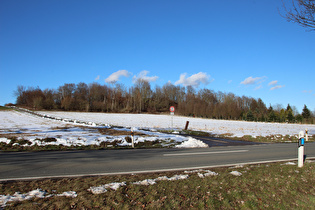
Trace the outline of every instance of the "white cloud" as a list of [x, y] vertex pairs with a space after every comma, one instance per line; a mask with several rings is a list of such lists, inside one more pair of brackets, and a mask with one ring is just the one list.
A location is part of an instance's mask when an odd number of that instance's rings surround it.
[[95, 81], [98, 81], [100, 79], [100, 75], [98, 75], [95, 79]]
[[269, 89], [271, 90], [274, 90], [283, 88], [286, 86], [284, 85], [278, 85], [278, 81], [276, 80], [272, 81], [267, 85], [269, 86], [273, 86]]
[[118, 81], [120, 77], [124, 76], [125, 77], [129, 77], [131, 73], [126, 70], [120, 70], [118, 71], [113, 73], [107, 78], [105, 80], [106, 83], [114, 83]]
[[201, 83], [206, 84], [208, 84], [214, 80], [210, 81], [210, 76], [203, 72], [200, 72], [198, 73], [186, 78], [186, 73], [180, 75], [180, 79], [174, 83], [177, 85], [181, 84], [185, 86], [187, 86], [198, 87]]
[[262, 87], [264, 86], [260, 85], [256, 87], [255, 90], [258, 90], [264, 88]]
[[272, 81], [268, 84], [269, 86], [273, 86], [277, 85], [278, 81], [276, 80], [274, 81]]
[[271, 87], [270, 90], [273, 90], [283, 88], [286, 86], [284, 85], [276, 85], [278, 86]]
[[260, 77], [252, 78], [254, 77], [249, 77], [247, 78], [239, 84], [243, 84], [246, 85], [259, 84], [263, 82], [263, 80], [267, 77]]
[[144, 70], [142, 71], [137, 75], [139, 76], [134, 76], [133, 78], [133, 82], [135, 82], [139, 79], [144, 80], [148, 82], [152, 82], [156, 81], [159, 77], [158, 76], [154, 76], [150, 77], [146, 75], [150, 72], [146, 70]]

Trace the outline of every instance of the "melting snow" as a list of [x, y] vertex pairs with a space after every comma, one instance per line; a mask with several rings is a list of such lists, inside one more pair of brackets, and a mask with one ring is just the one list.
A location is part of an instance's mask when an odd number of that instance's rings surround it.
[[175, 175], [172, 177], [168, 178], [167, 176], [159, 177], [155, 179], [146, 179], [141, 181], [135, 182], [133, 182], [133, 184], [140, 185], [152, 185], [156, 184], [156, 181], [172, 181], [186, 179], [190, 176], [188, 175]]
[[237, 171], [233, 171], [229, 173], [235, 176], [241, 176], [242, 174], [242, 173]]
[[152, 185], [156, 184], [156, 180], [154, 179], [146, 179], [141, 181], [135, 182], [133, 182], [133, 184], [138, 185]]
[[[166, 176], [159, 177], [155, 179], [146, 179], [141, 181], [133, 182], [130, 184], [139, 185], [144, 185], [149, 186], [147, 185], [152, 185], [156, 184], [157, 181], [171, 181], [187, 179], [190, 176], [188, 175], [174, 175], [174, 176], [169, 178]], [[96, 187], [91, 187], [87, 190], [94, 194], [101, 194], [107, 192], [107, 189], [110, 188], [114, 190], [117, 190], [119, 187], [127, 185], [126, 184], [126, 182], [123, 182], [119, 183], [112, 183], [103, 185]]]
[[288, 162], [283, 164], [281, 165], [296, 165], [296, 163], [292, 162]]
[[209, 176], [217, 176], [218, 174], [218, 173], [210, 171], [206, 171], [206, 173], [201, 174], [203, 173], [198, 173], [198, 175], [201, 179], [202, 178]]
[[47, 195], [47, 192], [42, 190], [43, 189], [36, 189], [24, 194], [20, 193], [21, 192], [16, 192], [12, 195], [0, 195], [0, 207], [5, 207], [7, 202], [22, 201], [29, 200], [33, 198], [47, 198], [55, 196], [63, 196], [70, 197], [74, 198], [77, 197], [77, 193], [73, 191], [65, 192], [61, 194], [53, 194]]
[[114, 182], [116, 183], [112, 183], [103, 185], [96, 187], [91, 187], [87, 190], [93, 193], [94, 194], [101, 194], [107, 192], [108, 187], [109, 188], [113, 190], [117, 190], [119, 187], [127, 185], [126, 184], [126, 182], [122, 182], [120, 183]]

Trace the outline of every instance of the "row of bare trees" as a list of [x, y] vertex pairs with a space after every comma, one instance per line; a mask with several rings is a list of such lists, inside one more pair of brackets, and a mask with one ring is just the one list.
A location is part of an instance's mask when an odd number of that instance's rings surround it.
[[281, 105], [267, 108], [265, 104], [262, 100], [244, 96], [240, 97], [232, 93], [215, 92], [208, 89], [201, 89], [197, 91], [192, 87], [186, 87], [178, 86], [168, 83], [161, 87], [157, 86], [152, 90], [150, 83], [144, 80], [139, 79], [133, 86], [127, 89], [121, 84], [102, 85], [98, 83], [84, 84], [86, 83], [72, 84], [65, 84], [57, 89], [48, 89], [42, 90], [39, 88], [19, 86], [15, 93], [17, 98], [16, 105], [32, 108], [36, 110], [44, 109], [49, 110], [81, 111], [102, 112], [143, 113], [141, 112], [154, 113], [168, 112], [170, 106], [176, 106], [176, 114], [190, 116], [219, 119], [226, 119], [256, 121], [289, 122], [293, 122], [311, 119], [312, 115], [301, 115], [297, 112], [295, 107], [291, 108], [290, 104], [285, 110]]

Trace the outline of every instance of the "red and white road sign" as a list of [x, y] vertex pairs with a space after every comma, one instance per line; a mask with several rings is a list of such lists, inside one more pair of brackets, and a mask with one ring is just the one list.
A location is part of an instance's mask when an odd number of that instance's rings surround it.
[[173, 106], [170, 107], [170, 112], [175, 112], [175, 107]]

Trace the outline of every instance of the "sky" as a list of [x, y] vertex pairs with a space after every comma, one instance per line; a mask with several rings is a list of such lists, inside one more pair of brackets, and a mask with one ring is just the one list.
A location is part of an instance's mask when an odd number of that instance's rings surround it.
[[296, 107], [301, 112], [305, 103], [311, 111], [315, 111], [315, 87], [314, 83], [315, 69], [315, 31], [309, 31], [298, 25], [287, 21], [279, 14], [284, 14], [281, 0], [227, 0], [223, 1], [217, 0], [112, 0], [46, 0], [1, 0], [0, 7], [0, 105], [17, 102], [14, 92], [19, 85], [27, 87], [51, 88], [55, 89], [66, 83], [84, 83], [89, 84], [95, 82], [108, 85], [114, 82], [122, 84], [128, 89], [139, 78], [149, 81], [152, 89], [169, 83], [182, 86], [192, 86], [197, 90], [205, 88], [226, 93], [231, 92], [238, 96], [245, 96], [262, 99], [266, 106], [280, 104], [285, 108], [289, 104]]

